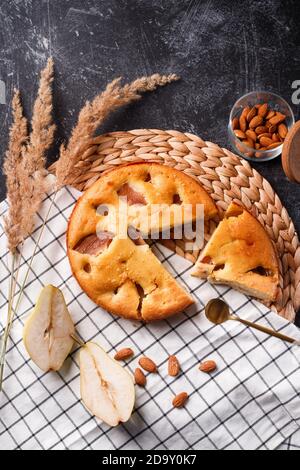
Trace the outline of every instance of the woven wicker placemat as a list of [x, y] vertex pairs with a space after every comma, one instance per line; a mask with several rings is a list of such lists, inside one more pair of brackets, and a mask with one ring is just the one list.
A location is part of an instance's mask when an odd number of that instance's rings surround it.
[[[292, 221], [276, 193], [268, 182], [244, 160], [240, 158], [228, 150], [224, 149], [213, 143], [204, 141], [195, 135], [172, 130], [146, 129], [139, 129], [130, 131], [114, 132], [96, 137], [85, 143], [80, 150], [82, 154], [80, 165], [83, 169], [81, 176], [74, 181], [74, 187], [80, 190], [85, 190], [95, 182], [103, 172], [120, 165], [143, 161], [156, 162], [167, 165], [182, 171], [199, 181], [211, 195], [219, 209], [221, 215], [232, 201], [241, 202], [247, 210], [257, 217], [275, 244], [279, 258], [281, 276], [280, 283], [280, 291], [277, 302], [272, 306], [279, 314], [289, 320], [294, 321], [296, 313], [300, 306], [300, 249], [299, 240]], [[199, 253], [190, 253], [185, 251], [183, 242], [170, 241], [166, 243], [179, 254], [194, 262]], [[216, 225], [213, 220], [207, 233], [212, 232]], [[51, 170], [56, 168], [53, 164]]]

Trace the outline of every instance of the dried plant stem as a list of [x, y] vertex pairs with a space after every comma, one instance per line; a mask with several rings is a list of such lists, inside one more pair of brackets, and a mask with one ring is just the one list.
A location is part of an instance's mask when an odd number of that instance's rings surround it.
[[39, 209], [43, 200], [44, 196], [48, 189], [46, 163], [46, 153], [53, 143], [54, 134], [56, 127], [52, 121], [52, 88], [54, 68], [53, 60], [49, 59], [45, 68], [41, 73], [39, 88], [37, 97], [34, 104], [33, 113], [31, 124], [32, 130], [27, 145], [23, 148], [21, 166], [22, 164], [22, 175], [20, 178], [20, 186], [22, 195], [23, 213], [22, 221], [21, 225], [25, 238], [31, 234], [34, 228], [35, 216]]
[[5, 158], [3, 167], [6, 178], [7, 191], [7, 195], [9, 206], [8, 214], [4, 220], [4, 228], [8, 242], [8, 247], [12, 255], [12, 264], [10, 274], [8, 300], [7, 321], [5, 329], [0, 341], [0, 392], [2, 388], [6, 349], [10, 328], [9, 323], [12, 316], [13, 302], [17, 281], [17, 276], [19, 272], [19, 266], [15, 277], [15, 267], [18, 254], [17, 247], [24, 239], [24, 233], [22, 229], [23, 207], [21, 186], [20, 182], [22, 175], [21, 167], [22, 157], [22, 150], [28, 138], [27, 125], [27, 121], [24, 117], [19, 91], [15, 91], [12, 103], [13, 122], [10, 131], [10, 137], [8, 150]]
[[[16, 289], [18, 282], [19, 274], [21, 263], [21, 254], [19, 251], [19, 259], [17, 267], [15, 271], [14, 280], [14, 285], [12, 291], [12, 306], [13, 308], [13, 302], [15, 298]], [[7, 328], [7, 336], [9, 336], [11, 329], [14, 317], [14, 312], [16, 311], [12, 308], [11, 313], [9, 320], [9, 325]]]
[[29, 141], [26, 147], [26, 153], [25, 166], [29, 174], [33, 175], [38, 171], [44, 172], [46, 165], [46, 151], [51, 147], [54, 138], [54, 134], [56, 127], [53, 123], [52, 118], [52, 88], [54, 69], [53, 59], [49, 58], [46, 67], [41, 71], [40, 82], [37, 97], [34, 104], [31, 125], [32, 129]]
[[28, 139], [27, 126], [27, 121], [23, 114], [23, 110], [20, 97], [20, 92], [15, 90], [12, 102], [12, 110], [13, 122], [10, 129], [9, 140], [9, 146], [5, 156], [3, 167], [3, 171], [6, 177], [7, 196], [8, 204], [8, 213], [4, 218], [4, 229], [7, 237], [9, 251], [14, 252], [19, 244], [23, 241], [25, 235], [22, 229], [23, 211], [23, 205], [21, 185], [22, 170], [21, 172], [22, 153], [24, 146]]
[[13, 309], [13, 301], [15, 286], [16, 285], [15, 278], [15, 268], [17, 253], [15, 250], [12, 255], [12, 261], [10, 275], [9, 289], [8, 298], [9, 299], [8, 304], [7, 318], [6, 327], [3, 336], [1, 337], [0, 360], [0, 393], [2, 390], [3, 378], [5, 362], [5, 358], [8, 338], [9, 336], [9, 330], [10, 320], [12, 315]]
[[33, 262], [43, 234], [52, 208], [54, 204], [57, 194], [58, 191], [56, 190], [53, 195], [47, 212], [44, 219], [41, 227], [39, 233], [38, 237], [35, 243], [33, 251], [23, 280], [20, 289], [14, 310], [15, 314], [17, 315], [21, 302], [26, 284], [29, 276], [30, 270], [31, 272]]
[[[15, 92], [12, 103], [13, 117], [13, 123], [10, 130], [9, 146], [3, 166], [7, 184], [7, 197], [9, 204], [8, 214], [4, 220], [4, 227], [7, 237], [9, 250], [12, 254], [13, 261], [10, 276], [10, 285], [8, 299], [7, 323], [0, 345], [0, 392], [2, 387], [6, 348], [10, 332], [16, 311], [13, 307], [20, 266], [16, 269], [17, 247], [32, 233], [34, 226], [34, 221], [48, 187], [47, 183], [46, 152], [52, 144], [55, 130], [55, 126], [52, 121], [52, 102], [53, 60], [49, 59], [46, 66], [41, 75], [38, 93], [34, 106], [31, 124], [32, 130], [28, 137], [27, 121], [24, 116], [19, 91]], [[20, 300], [28, 277], [27, 273], [26, 280], [19, 293]], [[37, 248], [36, 246], [30, 264], [30, 268]], [[42, 237], [40, 233], [38, 240]]]

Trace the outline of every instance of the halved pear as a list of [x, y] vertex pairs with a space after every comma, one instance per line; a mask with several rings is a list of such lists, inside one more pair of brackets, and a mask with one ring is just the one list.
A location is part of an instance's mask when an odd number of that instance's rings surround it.
[[25, 347], [29, 355], [35, 364], [41, 369], [46, 372], [51, 370], [56, 371], [60, 369], [71, 350], [74, 342], [70, 335], [74, 335], [75, 331], [74, 325], [66, 305], [64, 297], [61, 291], [52, 285], [48, 285], [42, 289], [36, 305], [32, 313], [26, 323], [24, 329], [23, 338]]
[[133, 379], [129, 373], [117, 362], [108, 355], [99, 345], [89, 342], [80, 350], [81, 398], [87, 409], [95, 416], [110, 426], [117, 426], [120, 422], [124, 422], [128, 421], [132, 413], [135, 401], [135, 392]]

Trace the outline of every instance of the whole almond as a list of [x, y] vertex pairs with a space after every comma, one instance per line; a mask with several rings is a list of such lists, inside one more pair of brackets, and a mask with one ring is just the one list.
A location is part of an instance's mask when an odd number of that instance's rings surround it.
[[274, 115], [275, 117], [276, 112], [272, 110], [270, 110], [266, 116], [266, 120], [268, 120], [272, 118]]
[[251, 140], [255, 142], [257, 139], [257, 135], [254, 130], [248, 129], [245, 133], [247, 137], [251, 139]]
[[259, 150], [261, 147], [262, 146], [258, 143], [256, 143], [255, 146], [256, 150]]
[[168, 363], [168, 374], [173, 377], [177, 376], [179, 374], [180, 370], [180, 365], [178, 360], [176, 356], [175, 355], [171, 355], [169, 358]]
[[175, 396], [172, 402], [172, 403], [175, 408], [179, 408], [183, 407], [186, 402], [188, 398], [188, 394], [186, 392], [182, 392]]
[[255, 128], [255, 133], [258, 135], [262, 134], [267, 132], [268, 130], [266, 126], [259, 126]]
[[272, 134], [267, 132], [266, 133], [260, 134], [258, 137], [259, 140], [264, 137], [266, 137], [271, 138], [272, 136]]
[[199, 366], [200, 371], [207, 373], [210, 373], [216, 370], [217, 366], [215, 362], [216, 361], [209, 360], [204, 362]]
[[270, 119], [269, 118], [269, 122], [273, 125], [277, 125], [283, 122], [286, 118], [287, 117], [283, 114], [278, 112], [276, 112], [276, 115]]
[[267, 115], [268, 111], [268, 105], [269, 104], [265, 103], [261, 105], [258, 110], [258, 115], [262, 116], [263, 118]]
[[260, 138], [260, 144], [265, 147], [268, 147], [274, 143], [272, 139], [272, 138], [264, 136]]
[[133, 356], [134, 353], [132, 349], [130, 348], [124, 348], [120, 350], [115, 354], [114, 359], [118, 361], [123, 360], [125, 360], [132, 356]]
[[232, 129], [234, 130], [239, 128], [239, 118], [235, 117], [234, 119], [233, 117], [232, 124]]
[[243, 143], [248, 146], [252, 148], [254, 148], [254, 143], [252, 139], [248, 138], [244, 140], [243, 139]]
[[136, 368], [134, 374], [135, 383], [140, 386], [143, 387], [146, 385], [146, 381], [147, 381], [146, 377], [142, 370], [140, 368]]
[[280, 124], [279, 124], [278, 128], [278, 132], [279, 136], [283, 139], [285, 139], [286, 136], [288, 132], [288, 129], [286, 125], [282, 123]]
[[246, 107], [242, 110], [241, 117], [242, 117], [246, 118], [251, 109], [248, 105], [247, 107]]
[[245, 132], [247, 128], [247, 120], [245, 116], [241, 116], [239, 120], [239, 124], [241, 131]]
[[157, 371], [157, 367], [155, 363], [150, 358], [146, 357], [143, 357], [139, 359], [139, 365], [145, 370], [151, 373], [156, 373]]
[[276, 132], [277, 131], [277, 127], [276, 125], [272, 125], [268, 128], [268, 132], [272, 134]]
[[268, 150], [276, 148], [281, 145], [281, 142], [274, 142], [268, 146], [267, 149]]
[[257, 109], [254, 107], [256, 106], [252, 107], [248, 114], [247, 114], [246, 118], [249, 123], [257, 114]]
[[240, 129], [236, 129], [235, 131], [234, 129], [234, 134], [240, 139], [244, 139], [246, 138], [246, 134], [241, 130]]
[[250, 121], [249, 126], [251, 128], [255, 128], [259, 126], [263, 123], [263, 119], [262, 116], [258, 115], [256, 116]]
[[278, 134], [274, 133], [273, 132], [272, 139], [274, 142], [280, 142], [280, 138]]

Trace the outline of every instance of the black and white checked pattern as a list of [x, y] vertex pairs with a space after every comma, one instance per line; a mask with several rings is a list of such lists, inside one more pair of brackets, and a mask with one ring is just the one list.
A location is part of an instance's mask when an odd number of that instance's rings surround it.
[[[6, 358], [4, 390], [0, 397], [0, 449], [147, 449], [299, 449], [300, 400], [298, 395], [300, 387], [300, 353], [297, 346], [292, 347], [281, 341], [244, 327], [234, 322], [214, 328], [203, 315], [203, 306], [212, 298], [221, 296], [229, 303], [233, 311], [242, 317], [263, 323], [300, 339], [299, 330], [268, 310], [260, 304], [228, 288], [211, 286], [206, 282], [190, 276], [191, 264], [160, 245], [154, 246], [154, 252], [170, 271], [195, 297], [196, 303], [184, 313], [159, 323], [144, 325], [114, 317], [96, 306], [81, 290], [71, 275], [65, 248], [65, 233], [67, 221], [79, 193], [69, 188], [61, 191], [51, 211], [49, 220], [36, 255], [18, 316], [14, 322]], [[140, 354], [147, 354], [159, 364], [159, 374], [149, 375], [146, 390], [138, 388], [135, 412], [129, 422], [116, 428], [111, 428], [99, 422], [86, 411], [79, 399], [78, 350], [74, 351], [59, 373], [42, 373], [29, 359], [22, 343], [23, 323], [34, 304], [42, 286], [51, 283], [62, 289], [79, 335], [86, 341], [91, 340], [98, 342], [111, 354], [123, 346], [132, 347], [136, 354], [127, 367], [134, 372]], [[9, 276], [10, 256], [7, 252], [5, 236], [0, 227], [0, 289], [1, 327], [5, 325]], [[50, 199], [47, 198], [40, 213], [36, 231], [24, 245], [19, 279], [22, 279]], [[182, 374], [177, 379], [167, 376], [167, 359], [170, 354], [176, 354], [182, 366]], [[211, 377], [198, 371], [199, 362], [209, 358], [216, 361], [218, 369]], [[173, 409], [171, 397], [182, 391], [188, 392], [190, 397], [184, 409]], [[0, 205], [1, 218], [7, 209], [5, 202]]]

